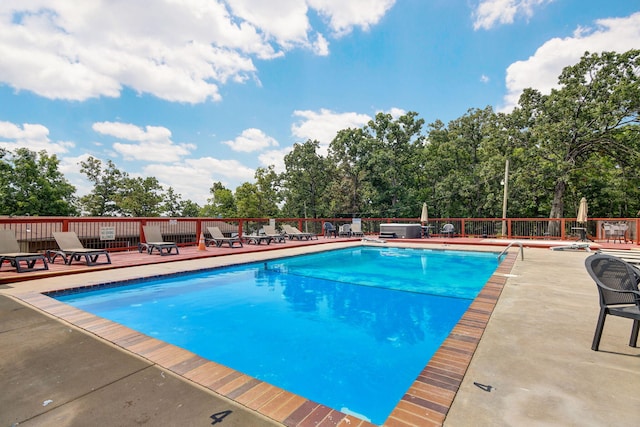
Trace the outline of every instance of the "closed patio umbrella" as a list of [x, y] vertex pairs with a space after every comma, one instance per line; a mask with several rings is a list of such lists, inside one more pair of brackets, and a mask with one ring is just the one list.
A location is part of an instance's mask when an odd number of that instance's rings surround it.
[[424, 202], [422, 208], [422, 210], [420, 220], [423, 225], [422, 230], [423, 237], [430, 237], [428, 226], [429, 225], [425, 226], [426, 223], [428, 223], [428, 210], [426, 202]]
[[580, 235], [580, 240], [587, 241], [587, 234], [586, 227], [588, 208], [586, 197], [582, 197], [579, 207], [577, 217], [577, 224], [585, 224], [581, 227], [576, 227], [577, 231], [579, 231]]
[[577, 216], [577, 222], [580, 223], [586, 223], [587, 221], [588, 208], [587, 201], [585, 197], [582, 197], [581, 201], [580, 202], [579, 208]]
[[422, 208], [422, 210], [420, 220], [423, 223], [427, 223], [428, 221], [428, 210], [426, 202], [424, 202]]

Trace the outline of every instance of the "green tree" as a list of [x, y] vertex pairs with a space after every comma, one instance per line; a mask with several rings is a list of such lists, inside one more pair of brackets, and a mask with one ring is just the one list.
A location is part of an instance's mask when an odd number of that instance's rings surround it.
[[195, 217], [199, 216], [201, 208], [194, 202], [190, 200], [183, 200], [180, 194], [176, 193], [173, 187], [169, 187], [163, 194], [163, 202], [160, 208], [161, 215], [172, 217]]
[[208, 199], [208, 203], [203, 207], [201, 212], [202, 216], [211, 217], [232, 218], [238, 216], [237, 213], [235, 198], [231, 190], [227, 189], [221, 182], [214, 182], [210, 190], [212, 197]]
[[200, 216], [201, 211], [201, 207], [195, 202], [188, 199], [180, 202], [181, 206], [181, 215], [179, 216], [186, 217], [196, 217]]
[[279, 215], [279, 209], [278, 204], [282, 199], [280, 192], [280, 177], [274, 170], [273, 165], [266, 168], [257, 168], [255, 175], [256, 183], [244, 183], [235, 190], [235, 198], [238, 216], [246, 218], [254, 218], [275, 217]]
[[285, 185], [287, 189], [285, 199], [285, 205], [283, 209], [285, 215], [302, 217], [310, 216], [314, 218], [325, 216], [328, 211], [326, 201], [330, 196], [327, 192], [332, 175], [331, 164], [327, 159], [317, 153], [320, 143], [316, 140], [309, 140], [302, 144], [295, 143], [292, 151], [284, 157], [286, 170], [284, 174]]
[[149, 177], [145, 178], [138, 177], [134, 178], [125, 178], [123, 181], [123, 187], [121, 193], [118, 198], [120, 208], [125, 216], [139, 217], [155, 217], [160, 216], [163, 208], [164, 192], [163, 188], [155, 177]]
[[246, 182], [236, 188], [235, 196], [237, 211], [237, 216], [244, 218], [257, 218], [261, 217], [260, 200], [261, 199], [257, 185]]
[[258, 167], [254, 175], [259, 193], [259, 207], [260, 217], [276, 217], [280, 215], [280, 210], [279, 206], [283, 200], [282, 191], [282, 176], [275, 172], [275, 167], [272, 165], [266, 168]]
[[105, 168], [102, 161], [91, 156], [87, 160], [79, 163], [81, 167], [80, 171], [87, 176], [87, 178], [93, 185], [93, 189], [90, 193], [80, 198], [80, 204], [84, 212], [91, 216], [117, 216], [124, 213], [118, 203], [120, 198], [120, 191], [124, 186], [125, 179], [128, 179], [128, 174], [119, 170], [111, 160], [108, 160]]
[[0, 193], [0, 205], [1, 213], [5, 215], [34, 215], [59, 216], [77, 215], [76, 200], [74, 195], [75, 187], [70, 184], [59, 170], [59, 161], [55, 155], [50, 156], [44, 151], [37, 153], [25, 148], [19, 148], [12, 154], [5, 150], [0, 150], [0, 182], [2, 186]]
[[332, 216], [343, 214], [351, 216], [358, 216], [369, 210], [368, 201], [371, 197], [372, 192], [367, 181], [367, 171], [364, 161], [368, 153], [368, 135], [363, 128], [357, 129], [350, 128], [339, 131], [329, 147], [329, 159], [335, 167], [336, 173], [332, 182], [330, 192], [333, 196], [331, 200], [331, 206]]
[[176, 193], [173, 187], [169, 187], [166, 191], [164, 195], [164, 200], [161, 207], [161, 210], [164, 215], [171, 217], [178, 217], [182, 216], [182, 209], [183, 209], [181, 197], [180, 195]]
[[[500, 180], [495, 180], [496, 168], [483, 168], [484, 157], [487, 153], [484, 149], [495, 126], [496, 117], [491, 108], [470, 110], [463, 116], [450, 122], [446, 130], [440, 121], [431, 125], [426, 152], [429, 159], [428, 166], [425, 170], [425, 175], [429, 176], [432, 183], [434, 204], [434, 210], [446, 216], [479, 217], [492, 210], [495, 200], [491, 198], [492, 203], [487, 206], [487, 195], [498, 190]], [[498, 151], [493, 156], [501, 158], [496, 167], [504, 166], [505, 153]]]
[[390, 114], [378, 113], [375, 118], [368, 123], [367, 130], [370, 135], [365, 152], [364, 164], [370, 186], [376, 192], [371, 195], [372, 203], [379, 216], [406, 217], [416, 215], [422, 203], [416, 200], [418, 192], [417, 186], [421, 171], [420, 162], [424, 141], [424, 136], [421, 131], [425, 120], [417, 118], [417, 113], [409, 112], [395, 120]]
[[555, 179], [552, 202], [549, 217], [554, 218], [575, 215], [572, 208], [570, 212], [565, 209], [565, 197], [576, 176], [585, 166], [594, 155], [613, 158], [617, 167], [623, 165], [638, 166], [638, 144], [640, 140], [640, 113], [640, 50], [632, 50], [625, 53], [605, 52], [599, 54], [585, 53], [578, 64], [564, 68], [559, 78], [560, 87], [552, 90], [548, 96], [531, 89], [526, 90], [520, 98], [517, 114], [525, 114], [530, 118], [532, 138], [543, 169]]

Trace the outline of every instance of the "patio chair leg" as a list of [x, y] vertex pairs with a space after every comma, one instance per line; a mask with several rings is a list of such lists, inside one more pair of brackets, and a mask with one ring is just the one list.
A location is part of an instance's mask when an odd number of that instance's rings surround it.
[[633, 347], [637, 347], [637, 344], [640, 327], [640, 320], [634, 320], [630, 339], [629, 346]]
[[606, 310], [601, 308], [600, 312], [596, 329], [593, 340], [591, 349], [595, 351], [597, 351], [598, 350], [600, 341], [604, 326], [606, 314]]

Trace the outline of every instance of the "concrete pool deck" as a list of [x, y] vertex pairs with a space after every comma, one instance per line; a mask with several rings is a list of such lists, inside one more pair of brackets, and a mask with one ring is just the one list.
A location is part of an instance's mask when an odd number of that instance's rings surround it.
[[[608, 318], [599, 352], [590, 351], [590, 347], [598, 312], [597, 290], [584, 269], [585, 252], [526, 248], [524, 261], [518, 256], [445, 420], [445, 426], [502, 426], [525, 425], [635, 426], [640, 418], [640, 349], [627, 346], [632, 321], [616, 318]], [[264, 256], [279, 256], [281, 251], [247, 254], [167, 263], [38, 279], [0, 286], [0, 329], [0, 389], [9, 391], [0, 394], [0, 424], [55, 425], [126, 425], [145, 422], [151, 425], [213, 425], [211, 416], [229, 414], [219, 425], [226, 426], [256, 426], [281, 425], [239, 404], [175, 376], [145, 359], [123, 351], [117, 347], [22, 304], [20, 300], [38, 292], [126, 279], [256, 260]], [[483, 249], [476, 246], [455, 246], [434, 242], [427, 245], [422, 242], [415, 246], [440, 249]], [[320, 250], [345, 243], [322, 247], [288, 248], [287, 254]], [[339, 425], [359, 425], [354, 419]], [[328, 418], [317, 425], [334, 425]], [[401, 246], [413, 246], [409, 243], [397, 243]]]

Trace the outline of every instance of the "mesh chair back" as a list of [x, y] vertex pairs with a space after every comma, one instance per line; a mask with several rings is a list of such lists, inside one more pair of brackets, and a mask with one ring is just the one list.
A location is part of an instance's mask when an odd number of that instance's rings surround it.
[[2, 229], [0, 232], [0, 254], [17, 253], [21, 252], [19, 244], [16, 238], [15, 232], [10, 229]]
[[159, 226], [150, 226], [144, 225], [143, 228], [145, 238], [146, 242], [162, 242], [163, 240], [162, 234]]
[[640, 298], [638, 294], [628, 293], [620, 293], [614, 291], [638, 291], [638, 283], [640, 280], [640, 271], [628, 263], [614, 256], [603, 254], [597, 254], [586, 258], [585, 265], [588, 272], [597, 284], [600, 296], [600, 305], [603, 306], [627, 304], [635, 304], [640, 305]]
[[442, 232], [453, 232], [455, 229], [453, 224], [447, 223], [446, 225], [445, 223], [442, 229]]
[[83, 245], [75, 232], [52, 232], [53, 236], [56, 242], [62, 251], [71, 251], [75, 250], [84, 249]]
[[216, 226], [208, 226], [207, 229], [214, 240], [215, 239], [224, 239], [225, 237], [221, 230]]

